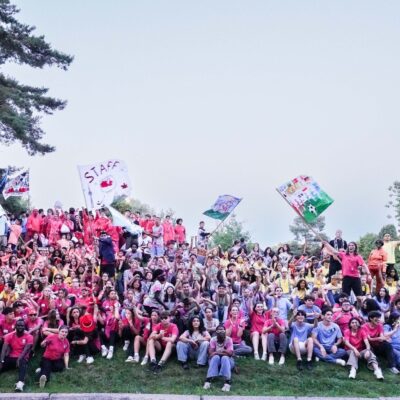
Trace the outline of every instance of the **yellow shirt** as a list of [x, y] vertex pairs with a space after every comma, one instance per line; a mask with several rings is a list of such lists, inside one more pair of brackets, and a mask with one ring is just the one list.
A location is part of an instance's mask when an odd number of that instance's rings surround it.
[[397, 241], [392, 241], [388, 242], [384, 242], [383, 248], [386, 252], [387, 254], [387, 261], [385, 261], [389, 264], [395, 264], [395, 250], [399, 245]]

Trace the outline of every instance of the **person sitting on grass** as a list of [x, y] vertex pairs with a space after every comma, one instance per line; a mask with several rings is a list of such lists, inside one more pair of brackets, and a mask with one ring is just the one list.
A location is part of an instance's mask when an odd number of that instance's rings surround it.
[[[178, 327], [174, 324], [170, 322], [170, 313], [167, 311], [162, 311], [160, 315], [161, 322], [153, 327], [153, 330], [148, 340], [148, 350], [151, 363], [150, 364], [151, 370], [155, 373], [159, 372], [165, 365], [172, 352], [179, 333]], [[156, 351], [163, 351], [162, 356], [158, 364], [156, 360]]]
[[262, 334], [263, 329], [267, 318], [263, 303], [257, 302], [251, 310], [251, 315], [250, 319], [251, 323], [251, 327], [250, 334], [253, 346], [255, 360], [260, 360], [259, 351], [259, 344], [261, 338], [262, 350], [262, 355], [261, 360], [266, 362], [267, 356], [267, 343], [266, 336]]
[[285, 357], [287, 346], [287, 338], [285, 332], [285, 321], [279, 318], [279, 309], [276, 307], [271, 309], [271, 315], [270, 319], [267, 319], [264, 325], [263, 331], [263, 335], [267, 338], [267, 342], [269, 357], [269, 364], [272, 365], [274, 364], [274, 353], [276, 352], [280, 353], [279, 365], [283, 365], [285, 362]]
[[229, 392], [231, 387], [231, 374], [234, 367], [233, 352], [234, 354], [232, 338], [226, 336], [226, 330], [223, 325], [219, 325], [216, 330], [216, 336], [211, 339], [209, 347], [209, 367], [207, 373], [207, 377], [203, 387], [206, 390], [210, 388], [212, 379], [218, 376], [224, 377], [225, 381], [221, 391]]
[[339, 347], [343, 340], [343, 336], [339, 327], [337, 324], [332, 322], [332, 315], [333, 317], [332, 309], [327, 308], [322, 312], [323, 320], [313, 329], [312, 336], [314, 343], [314, 355], [319, 359], [326, 362], [338, 364], [342, 366], [346, 366], [346, 361], [343, 359], [347, 354], [345, 350]]
[[240, 318], [239, 313], [239, 308], [236, 306], [232, 306], [229, 313], [229, 317], [224, 323], [224, 327], [226, 328], [226, 332], [227, 336], [231, 337], [233, 342], [235, 356], [244, 356], [252, 353], [253, 349], [245, 343], [245, 342], [242, 338], [246, 324], [245, 320]]
[[17, 368], [18, 370], [18, 381], [15, 386], [15, 391], [21, 392], [23, 391], [25, 379], [28, 367], [29, 356], [31, 352], [33, 343], [33, 336], [26, 332], [26, 328], [24, 320], [21, 319], [16, 322], [15, 331], [9, 333], [4, 336], [4, 342], [0, 357], [0, 373], [10, 369]]
[[[307, 322], [305, 322], [306, 318], [306, 312], [301, 310], [296, 311], [298, 312], [294, 312], [293, 316], [289, 322], [289, 325], [291, 332], [289, 343], [289, 348], [290, 352], [296, 356], [297, 360], [296, 366], [299, 371], [303, 370], [303, 366], [302, 355], [307, 354], [307, 361], [306, 366], [307, 370], [312, 370], [312, 359], [314, 344], [312, 337], [310, 336], [315, 324], [311, 324]], [[315, 323], [317, 322], [317, 319], [314, 319]]]
[[347, 363], [351, 368], [349, 375], [349, 379], [355, 379], [358, 367], [358, 359], [365, 359], [369, 369], [373, 369], [375, 375], [378, 380], [383, 380], [384, 378], [381, 370], [378, 365], [376, 357], [373, 353], [365, 331], [361, 328], [361, 324], [358, 318], [352, 317], [348, 324], [349, 329], [344, 332], [344, 343], [349, 356]]
[[68, 327], [64, 325], [60, 327], [60, 328], [58, 333], [48, 335], [45, 340], [42, 341], [41, 346], [45, 348], [41, 361], [40, 366], [36, 371], [37, 375], [40, 376], [39, 381], [39, 387], [44, 388], [46, 384], [50, 379], [51, 372], [61, 372], [65, 369], [69, 369], [69, 361], [70, 345], [67, 338], [68, 334]]
[[187, 330], [181, 335], [177, 344], [177, 358], [181, 363], [183, 369], [189, 369], [188, 359], [195, 358], [197, 362], [197, 366], [205, 366], [208, 358], [208, 349], [211, 336], [205, 328], [203, 322], [199, 316], [194, 316], [189, 322], [188, 330]]

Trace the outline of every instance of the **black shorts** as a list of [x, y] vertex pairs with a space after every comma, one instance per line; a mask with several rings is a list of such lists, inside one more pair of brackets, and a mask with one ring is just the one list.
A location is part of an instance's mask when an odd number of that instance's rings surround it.
[[355, 277], [345, 276], [344, 278], [343, 276], [342, 287], [342, 292], [346, 293], [347, 295], [351, 295], [351, 290], [353, 290], [354, 294], [358, 297], [363, 295], [362, 290], [361, 284], [361, 280], [359, 277]]

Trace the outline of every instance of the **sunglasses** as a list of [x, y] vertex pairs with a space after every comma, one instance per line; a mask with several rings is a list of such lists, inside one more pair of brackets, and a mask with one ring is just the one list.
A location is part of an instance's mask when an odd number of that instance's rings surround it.
[[37, 314], [29, 314], [29, 316], [37, 316]]
[[160, 318], [163, 320], [165, 320], [169, 318], [169, 316], [165, 316]]

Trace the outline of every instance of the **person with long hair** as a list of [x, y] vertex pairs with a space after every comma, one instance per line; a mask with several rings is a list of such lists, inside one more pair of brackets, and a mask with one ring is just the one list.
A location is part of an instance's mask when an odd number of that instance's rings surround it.
[[371, 251], [368, 260], [368, 267], [371, 274], [371, 285], [374, 278], [376, 279], [376, 284], [375, 293], [379, 294], [380, 290], [384, 285], [384, 279], [383, 275], [386, 271], [387, 254], [383, 247], [384, 243], [382, 240], [378, 239], [375, 243], [376, 248]]
[[251, 326], [250, 331], [250, 337], [252, 342], [255, 360], [260, 360], [259, 352], [259, 348], [260, 340], [261, 338], [262, 351], [262, 355], [261, 360], [266, 362], [267, 356], [267, 342], [266, 337], [263, 333], [263, 328], [267, 319], [263, 303], [257, 302], [251, 310], [250, 322]]
[[[160, 323], [160, 312], [157, 310], [153, 310], [150, 315], [150, 318], [146, 317], [143, 318], [142, 325], [139, 334], [135, 336], [134, 343], [134, 354], [132, 362], [138, 363], [140, 360], [139, 352], [141, 346], [144, 346], [146, 350], [144, 356], [142, 360], [141, 365], [145, 366], [148, 362], [149, 357], [148, 348], [148, 339], [155, 326]], [[128, 362], [128, 358], [126, 361]]]
[[227, 319], [224, 323], [224, 328], [225, 326], [227, 336], [232, 338], [234, 353], [235, 356], [244, 356], [252, 353], [253, 349], [244, 342], [243, 338], [243, 334], [246, 327], [246, 323], [244, 319], [240, 318], [240, 312], [238, 306], [232, 306], [229, 313], [229, 317]]
[[191, 318], [188, 324], [188, 328], [179, 338], [177, 345], [177, 358], [181, 363], [183, 369], [189, 369], [188, 360], [191, 359], [195, 359], [198, 366], [205, 366], [207, 362], [209, 342], [211, 337], [205, 328], [203, 322], [200, 317], [196, 315]]
[[60, 317], [58, 310], [54, 309], [53, 309], [48, 312], [47, 318], [42, 327], [42, 336], [46, 337], [52, 334], [58, 334], [60, 327], [64, 324]]
[[388, 289], [381, 287], [380, 289], [373, 298], [379, 306], [380, 310], [384, 316], [384, 317], [388, 318], [390, 313], [391, 301]]

